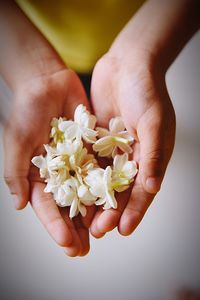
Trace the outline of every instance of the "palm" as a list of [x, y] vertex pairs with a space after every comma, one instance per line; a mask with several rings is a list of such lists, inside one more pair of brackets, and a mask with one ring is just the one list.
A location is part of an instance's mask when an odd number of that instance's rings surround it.
[[[173, 109], [165, 88], [162, 87], [158, 92], [159, 83], [160, 78], [151, 76], [147, 70], [139, 70], [133, 66], [127, 68], [127, 66], [116, 66], [111, 59], [105, 56], [97, 63], [93, 73], [91, 92], [93, 108], [100, 126], [107, 126], [110, 118], [118, 115], [122, 116], [123, 120], [128, 131], [134, 136], [135, 140], [133, 151], [133, 159], [137, 161], [139, 165], [139, 172], [132, 189], [119, 195], [118, 209], [105, 211], [99, 210], [96, 215], [92, 224], [91, 231], [95, 237], [99, 237], [116, 226], [118, 225], [119, 232], [126, 235], [131, 233], [139, 223], [155, 195], [154, 193], [149, 193], [144, 187], [144, 179], [146, 170], [148, 165], [145, 161], [147, 156], [151, 156], [153, 160], [149, 164], [149, 168], [156, 168], [155, 163], [157, 159], [163, 160], [162, 151], [165, 153], [163, 168], [165, 168], [172, 152], [174, 141], [175, 124], [173, 116]], [[160, 144], [156, 145], [157, 138], [160, 136], [162, 130], [162, 149], [160, 149]], [[171, 123], [169, 123], [169, 118], [171, 118]], [[154, 163], [154, 157], [156, 158]]]
[[87, 100], [81, 84], [77, 76], [72, 71], [64, 70], [51, 76], [50, 78], [35, 80], [29, 84], [21, 91], [17, 95], [16, 106], [13, 117], [11, 118], [12, 122], [8, 127], [8, 132], [12, 126], [16, 126], [16, 132], [20, 132], [21, 143], [27, 151], [23, 151], [21, 176], [23, 179], [24, 198], [27, 192], [30, 187], [30, 200], [33, 208], [39, 218], [50, 234], [60, 246], [66, 247], [67, 254], [71, 256], [79, 255], [83, 255], [87, 253], [89, 249], [89, 239], [88, 228], [92, 217], [93, 209], [88, 210], [88, 214], [85, 218], [77, 217], [72, 220], [68, 219], [69, 212], [67, 208], [58, 208], [51, 195], [43, 192], [44, 188], [44, 184], [39, 177], [38, 172], [35, 167], [30, 166], [31, 158], [44, 152], [43, 144], [48, 143], [49, 141], [50, 123], [53, 117], [57, 117], [64, 116], [71, 119], [75, 108], [79, 103], [83, 103], [88, 106]]

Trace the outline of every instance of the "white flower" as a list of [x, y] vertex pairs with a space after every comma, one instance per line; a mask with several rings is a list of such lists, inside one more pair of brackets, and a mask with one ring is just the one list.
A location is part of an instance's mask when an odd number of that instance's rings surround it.
[[76, 140], [73, 141], [69, 140], [65, 140], [65, 141], [61, 143], [57, 143], [56, 147], [56, 151], [57, 155], [66, 155], [70, 156], [75, 154], [76, 153], [81, 149], [83, 148], [83, 144], [81, 140], [80, 141]]
[[[100, 139], [96, 141], [97, 131], [94, 130], [96, 122], [96, 117], [90, 114], [86, 109], [82, 104], [76, 108], [74, 116], [74, 121], [67, 121], [63, 118], [53, 118], [51, 125], [52, 127], [50, 136], [51, 140], [50, 145], [44, 145], [46, 152], [45, 156], [36, 156], [32, 158], [32, 163], [40, 169], [40, 176], [45, 179], [46, 185], [44, 192], [51, 193], [58, 206], [65, 207], [70, 207], [70, 211], [69, 215], [71, 219], [79, 213], [84, 217], [87, 211], [85, 206], [95, 205], [104, 205], [104, 209], [117, 208], [117, 202], [115, 198], [115, 191], [121, 192], [127, 189], [137, 173], [137, 164], [133, 161], [128, 161], [128, 153], [132, 152], [131, 146], [133, 139], [126, 130], [121, 118], [117, 117], [110, 120], [109, 126], [109, 130], [102, 128], [98, 128], [98, 134]], [[88, 151], [83, 145], [83, 140], [88, 143], [95, 143], [92, 148], [101, 156], [114, 157], [113, 166], [108, 166], [104, 169], [100, 168], [93, 154], [88, 153]], [[118, 149], [125, 153], [122, 155], [117, 155]]]
[[138, 171], [137, 169], [137, 165], [135, 161], [128, 161], [128, 155], [129, 154], [125, 153], [122, 155], [116, 155], [113, 162], [112, 182], [112, 188], [118, 192], [121, 192], [129, 188], [130, 183], [133, 182], [134, 178], [136, 175]]
[[[44, 145], [45, 149], [47, 153], [45, 157], [41, 156], [43, 155], [33, 157], [31, 161], [34, 165], [40, 169], [40, 177], [43, 178], [47, 178], [51, 175], [48, 174], [52, 171], [53, 167], [53, 164], [51, 164], [51, 168], [49, 168], [49, 165], [50, 161], [56, 157], [56, 152], [54, 148], [48, 145]], [[56, 163], [56, 161], [53, 162]]]
[[54, 192], [69, 176], [68, 157], [65, 155], [58, 155], [58, 153], [57, 149], [52, 147], [48, 145], [44, 145], [46, 152], [47, 152], [45, 157], [41, 156], [43, 155], [33, 157], [31, 161], [34, 165], [40, 169], [40, 176], [41, 178], [45, 178], [45, 181], [47, 184], [44, 190], [46, 192]]
[[33, 164], [39, 168], [40, 168], [40, 174], [41, 178], [47, 178], [51, 176], [51, 174], [55, 174], [55, 172], [60, 170], [61, 169], [65, 168], [65, 161], [64, 161], [62, 156], [58, 156], [50, 159], [48, 156], [43, 157], [42, 155], [38, 156], [33, 157], [32, 162]]
[[79, 150], [77, 152], [70, 156], [69, 161], [71, 170], [73, 170], [78, 172], [81, 174], [86, 175], [88, 170], [98, 166], [97, 162], [93, 154], [89, 154], [87, 149], [85, 148], [79, 148]]
[[90, 187], [89, 189], [92, 195], [93, 195], [99, 199], [95, 202], [96, 205], [100, 205], [104, 204], [104, 209], [115, 208], [117, 208], [117, 202], [115, 198], [114, 191], [112, 187], [112, 170], [110, 166], [107, 166], [105, 170], [100, 168], [94, 169], [88, 172], [88, 174], [85, 178], [85, 180], [86, 184]]
[[40, 176], [41, 178], [45, 178], [48, 177], [48, 172], [47, 163], [45, 157], [44, 158], [41, 154], [40, 156], [36, 156], [32, 158], [31, 162], [37, 167], [40, 169]]
[[75, 177], [72, 177], [67, 180], [64, 183], [54, 194], [54, 197], [58, 205], [63, 207], [66, 206], [70, 206], [70, 215], [69, 213], [70, 218], [72, 218], [77, 215], [80, 212], [82, 216], [85, 216], [87, 211], [85, 205], [89, 206], [94, 204], [94, 203], [96, 199], [97, 198], [92, 195], [87, 187], [79, 182]]
[[86, 148], [83, 148], [83, 144], [82, 141], [74, 140], [75, 141], [66, 140], [62, 143], [58, 143], [54, 148], [46, 144], [45, 147], [47, 153], [45, 157], [41, 155], [33, 158], [31, 162], [40, 169], [40, 176], [45, 178], [46, 185], [44, 192], [48, 193], [51, 192], [57, 204], [62, 207], [70, 206], [70, 218], [72, 218], [80, 212], [84, 217], [86, 214], [85, 204], [87, 206], [94, 204], [96, 200], [96, 197], [90, 193], [89, 189], [83, 181], [84, 176], [86, 176], [88, 171], [94, 167], [98, 166], [93, 154], [89, 154]]
[[66, 179], [70, 177], [69, 171], [65, 168], [60, 170], [59, 171], [59, 172], [52, 173], [50, 177], [45, 179], [45, 181], [47, 184], [44, 190], [45, 193], [53, 193], [57, 192], [59, 187], [63, 184]]
[[60, 117], [59, 119], [55, 118], [52, 119], [51, 124], [50, 124], [52, 128], [50, 134], [51, 139], [52, 137], [52, 143], [50, 144], [55, 145], [58, 143], [62, 142], [64, 140], [64, 136], [63, 132], [59, 130], [59, 124], [60, 124], [66, 119]]
[[115, 117], [110, 120], [109, 125], [109, 130], [108, 130], [104, 128], [97, 127], [96, 130], [98, 131], [98, 135], [101, 139], [97, 140], [93, 146], [93, 150], [97, 152], [99, 156], [104, 157], [108, 157], [112, 156], [114, 158], [117, 153], [118, 147], [122, 152], [131, 153], [132, 149], [130, 145], [132, 144], [134, 139], [133, 138], [128, 132], [125, 128], [121, 117]]
[[80, 104], [81, 105], [78, 105], [75, 111], [74, 117], [74, 121], [64, 121], [59, 124], [59, 130], [64, 133], [65, 139], [67, 139], [71, 140], [76, 139], [81, 140], [81, 136], [86, 142], [90, 143], [94, 143], [96, 140], [97, 132], [94, 130], [96, 122], [96, 117], [89, 112], [84, 105]]

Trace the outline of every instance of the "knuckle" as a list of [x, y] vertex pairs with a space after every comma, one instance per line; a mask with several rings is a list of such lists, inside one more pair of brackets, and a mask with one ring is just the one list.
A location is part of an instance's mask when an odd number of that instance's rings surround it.
[[157, 162], [161, 162], [163, 161], [165, 157], [163, 149], [157, 149], [153, 150], [149, 152], [148, 153], [148, 160]]
[[9, 186], [12, 186], [14, 184], [15, 180], [16, 179], [12, 176], [6, 175], [5, 173], [4, 178], [5, 183]]
[[[45, 209], [47, 211], [51, 206], [52, 201], [52, 197], [50, 193], [42, 193], [39, 198], [34, 198], [34, 202], [32, 198], [31, 200], [32, 201], [30, 201], [33, 207], [36, 211], [39, 211]], [[52, 221], [51, 219], [50, 221]], [[55, 221], [54, 219], [53, 221]]]
[[28, 134], [28, 133], [25, 132], [22, 127], [19, 126], [16, 120], [15, 125], [9, 123], [5, 126], [3, 136], [4, 146], [7, 150], [8, 152], [10, 149], [10, 145], [19, 145], [22, 147], [26, 146], [30, 138]]

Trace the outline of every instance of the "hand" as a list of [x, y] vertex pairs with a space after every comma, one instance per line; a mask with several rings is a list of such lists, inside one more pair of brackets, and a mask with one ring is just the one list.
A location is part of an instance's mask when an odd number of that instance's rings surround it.
[[134, 136], [135, 140], [133, 147], [133, 159], [137, 161], [139, 168], [137, 176], [132, 189], [118, 195], [118, 209], [105, 210], [99, 209], [94, 218], [91, 227], [91, 231], [92, 235], [98, 238], [118, 226], [118, 231], [123, 235], [130, 235], [142, 219], [146, 211], [159, 189], [165, 173], [166, 168], [174, 147], [175, 129], [175, 114], [166, 89], [164, 73], [156, 65], [147, 53], [140, 51], [129, 58], [121, 59], [114, 57], [109, 53], [99, 60], [95, 67], [92, 78], [91, 91], [92, 105], [98, 121], [99, 125], [107, 127], [109, 119], [115, 116], [121, 116], [128, 131]]
[[148, 0], [144, 4], [116, 37], [107, 54], [99, 60], [94, 69], [91, 89], [92, 105], [100, 126], [107, 126], [109, 118], [119, 115], [123, 118], [126, 128], [135, 138], [133, 157], [138, 163], [139, 169], [136, 180], [131, 191], [127, 191], [119, 195], [118, 200], [119, 205], [117, 210], [98, 211], [91, 225], [91, 232], [95, 237], [100, 237], [118, 225], [119, 232], [124, 235], [128, 235], [136, 228], [159, 189], [169, 160], [173, 150], [175, 134], [175, 114], [165, 86], [165, 72], [189, 39], [199, 27], [199, 18], [197, 14], [198, 1], [164, 1]]
[[29, 200], [36, 214], [54, 240], [61, 246], [65, 248], [66, 254], [70, 256], [85, 255], [89, 250], [89, 235], [88, 230], [93, 214], [94, 208], [89, 208], [85, 219], [79, 216], [70, 221], [68, 208], [59, 208], [56, 204], [51, 195], [43, 192], [45, 185], [39, 176], [39, 172], [31, 163], [32, 157], [44, 153], [44, 144], [49, 142], [50, 124], [52, 118], [64, 116], [72, 119], [75, 108], [78, 104], [82, 103], [88, 107], [88, 102], [85, 93], [78, 77], [73, 71], [64, 68], [50, 75], [38, 77], [28, 81], [18, 88], [14, 94], [14, 98], [13, 111], [6, 128], [4, 137], [5, 143], [5, 179], [13, 196], [16, 209], [23, 209]]

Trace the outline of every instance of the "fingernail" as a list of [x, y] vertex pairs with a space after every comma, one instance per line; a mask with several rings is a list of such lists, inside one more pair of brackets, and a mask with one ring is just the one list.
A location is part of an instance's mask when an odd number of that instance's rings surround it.
[[19, 197], [16, 195], [11, 195], [13, 196], [13, 200], [15, 209], [19, 209], [20, 203]]
[[160, 187], [160, 179], [158, 178], [153, 177], [149, 177], [146, 181], [146, 188], [149, 193], [157, 193], [159, 191]]

